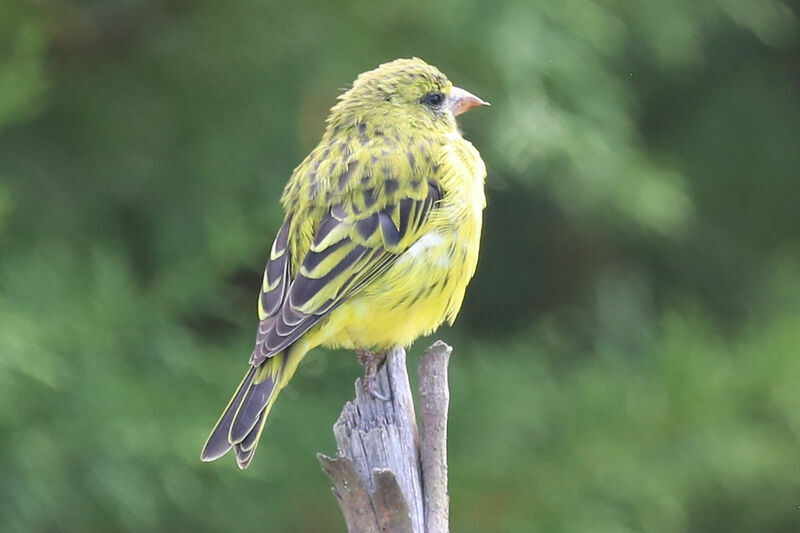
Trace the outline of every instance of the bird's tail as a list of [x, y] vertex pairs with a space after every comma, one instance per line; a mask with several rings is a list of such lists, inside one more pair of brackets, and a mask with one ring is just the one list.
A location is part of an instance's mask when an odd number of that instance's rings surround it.
[[251, 367], [223, 412], [205, 444], [201, 457], [202, 461], [213, 461], [221, 457], [233, 447], [238, 465], [241, 469], [247, 468], [259, 442], [266, 420], [278, 394], [291, 376], [291, 370], [286, 364], [290, 352], [286, 350], [270, 358], [260, 365]]

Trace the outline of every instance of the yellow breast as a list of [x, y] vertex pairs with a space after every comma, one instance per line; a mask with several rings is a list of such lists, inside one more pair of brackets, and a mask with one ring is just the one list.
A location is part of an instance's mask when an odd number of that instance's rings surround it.
[[380, 349], [409, 345], [419, 337], [430, 333], [446, 320], [452, 323], [461, 307], [467, 285], [475, 272], [478, 256], [483, 209], [485, 205], [483, 186], [486, 172], [478, 153], [471, 144], [459, 137], [447, 145], [441, 155], [442, 174], [439, 184], [443, 192], [442, 199], [426, 224], [426, 232], [380, 276], [376, 278], [356, 296], [340, 306], [314, 331], [315, 343], [331, 347]]

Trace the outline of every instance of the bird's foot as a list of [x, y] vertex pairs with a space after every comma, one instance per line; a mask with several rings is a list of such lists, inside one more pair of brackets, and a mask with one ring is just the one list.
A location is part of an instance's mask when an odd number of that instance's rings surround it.
[[365, 372], [363, 380], [364, 389], [372, 396], [377, 399], [383, 401], [388, 401], [390, 397], [382, 393], [379, 389], [377, 379], [377, 374], [378, 370], [385, 360], [387, 352], [375, 352], [365, 349], [357, 349], [356, 352], [360, 361], [365, 367]]

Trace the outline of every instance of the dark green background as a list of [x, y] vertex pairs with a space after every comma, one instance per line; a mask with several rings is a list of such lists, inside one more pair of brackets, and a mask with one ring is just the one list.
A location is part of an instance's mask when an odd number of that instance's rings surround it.
[[[267, 251], [282, 217], [278, 201], [285, 179], [320, 136], [327, 110], [358, 73], [396, 57], [421, 56], [494, 105], [463, 116], [462, 127], [488, 163], [488, 204], [480, 265], [456, 326], [436, 334], [452, 344], [450, 462], [453, 532], [791, 532], [800, 530], [800, 33], [797, 7], [778, 0], [548, 1], [291, 2], [0, 0], [0, 530], [5, 532], [166, 531], [336, 532], [345, 526], [314, 453], [335, 450], [330, 429], [361, 370], [353, 353], [314, 351], [279, 400], [252, 468], [240, 473], [231, 460], [200, 464], [200, 447], [245, 368], [254, 335], [256, 293]], [[422, 339], [410, 350], [412, 367], [430, 339]]]

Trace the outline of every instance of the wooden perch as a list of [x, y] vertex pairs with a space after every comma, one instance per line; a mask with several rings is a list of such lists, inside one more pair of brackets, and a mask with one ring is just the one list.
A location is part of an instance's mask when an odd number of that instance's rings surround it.
[[438, 340], [424, 353], [419, 366], [419, 391], [422, 439], [418, 433], [413, 401], [406, 368], [406, 355], [403, 349], [392, 349], [377, 376], [378, 389], [389, 399], [382, 401], [365, 391], [361, 379], [355, 380], [356, 400], [346, 403], [333, 429], [338, 451], [336, 459], [322, 454], [317, 455], [323, 469], [333, 482], [333, 491], [342, 510], [349, 533], [448, 533], [449, 498], [447, 484], [446, 432], [449, 397], [447, 371], [451, 347]]

